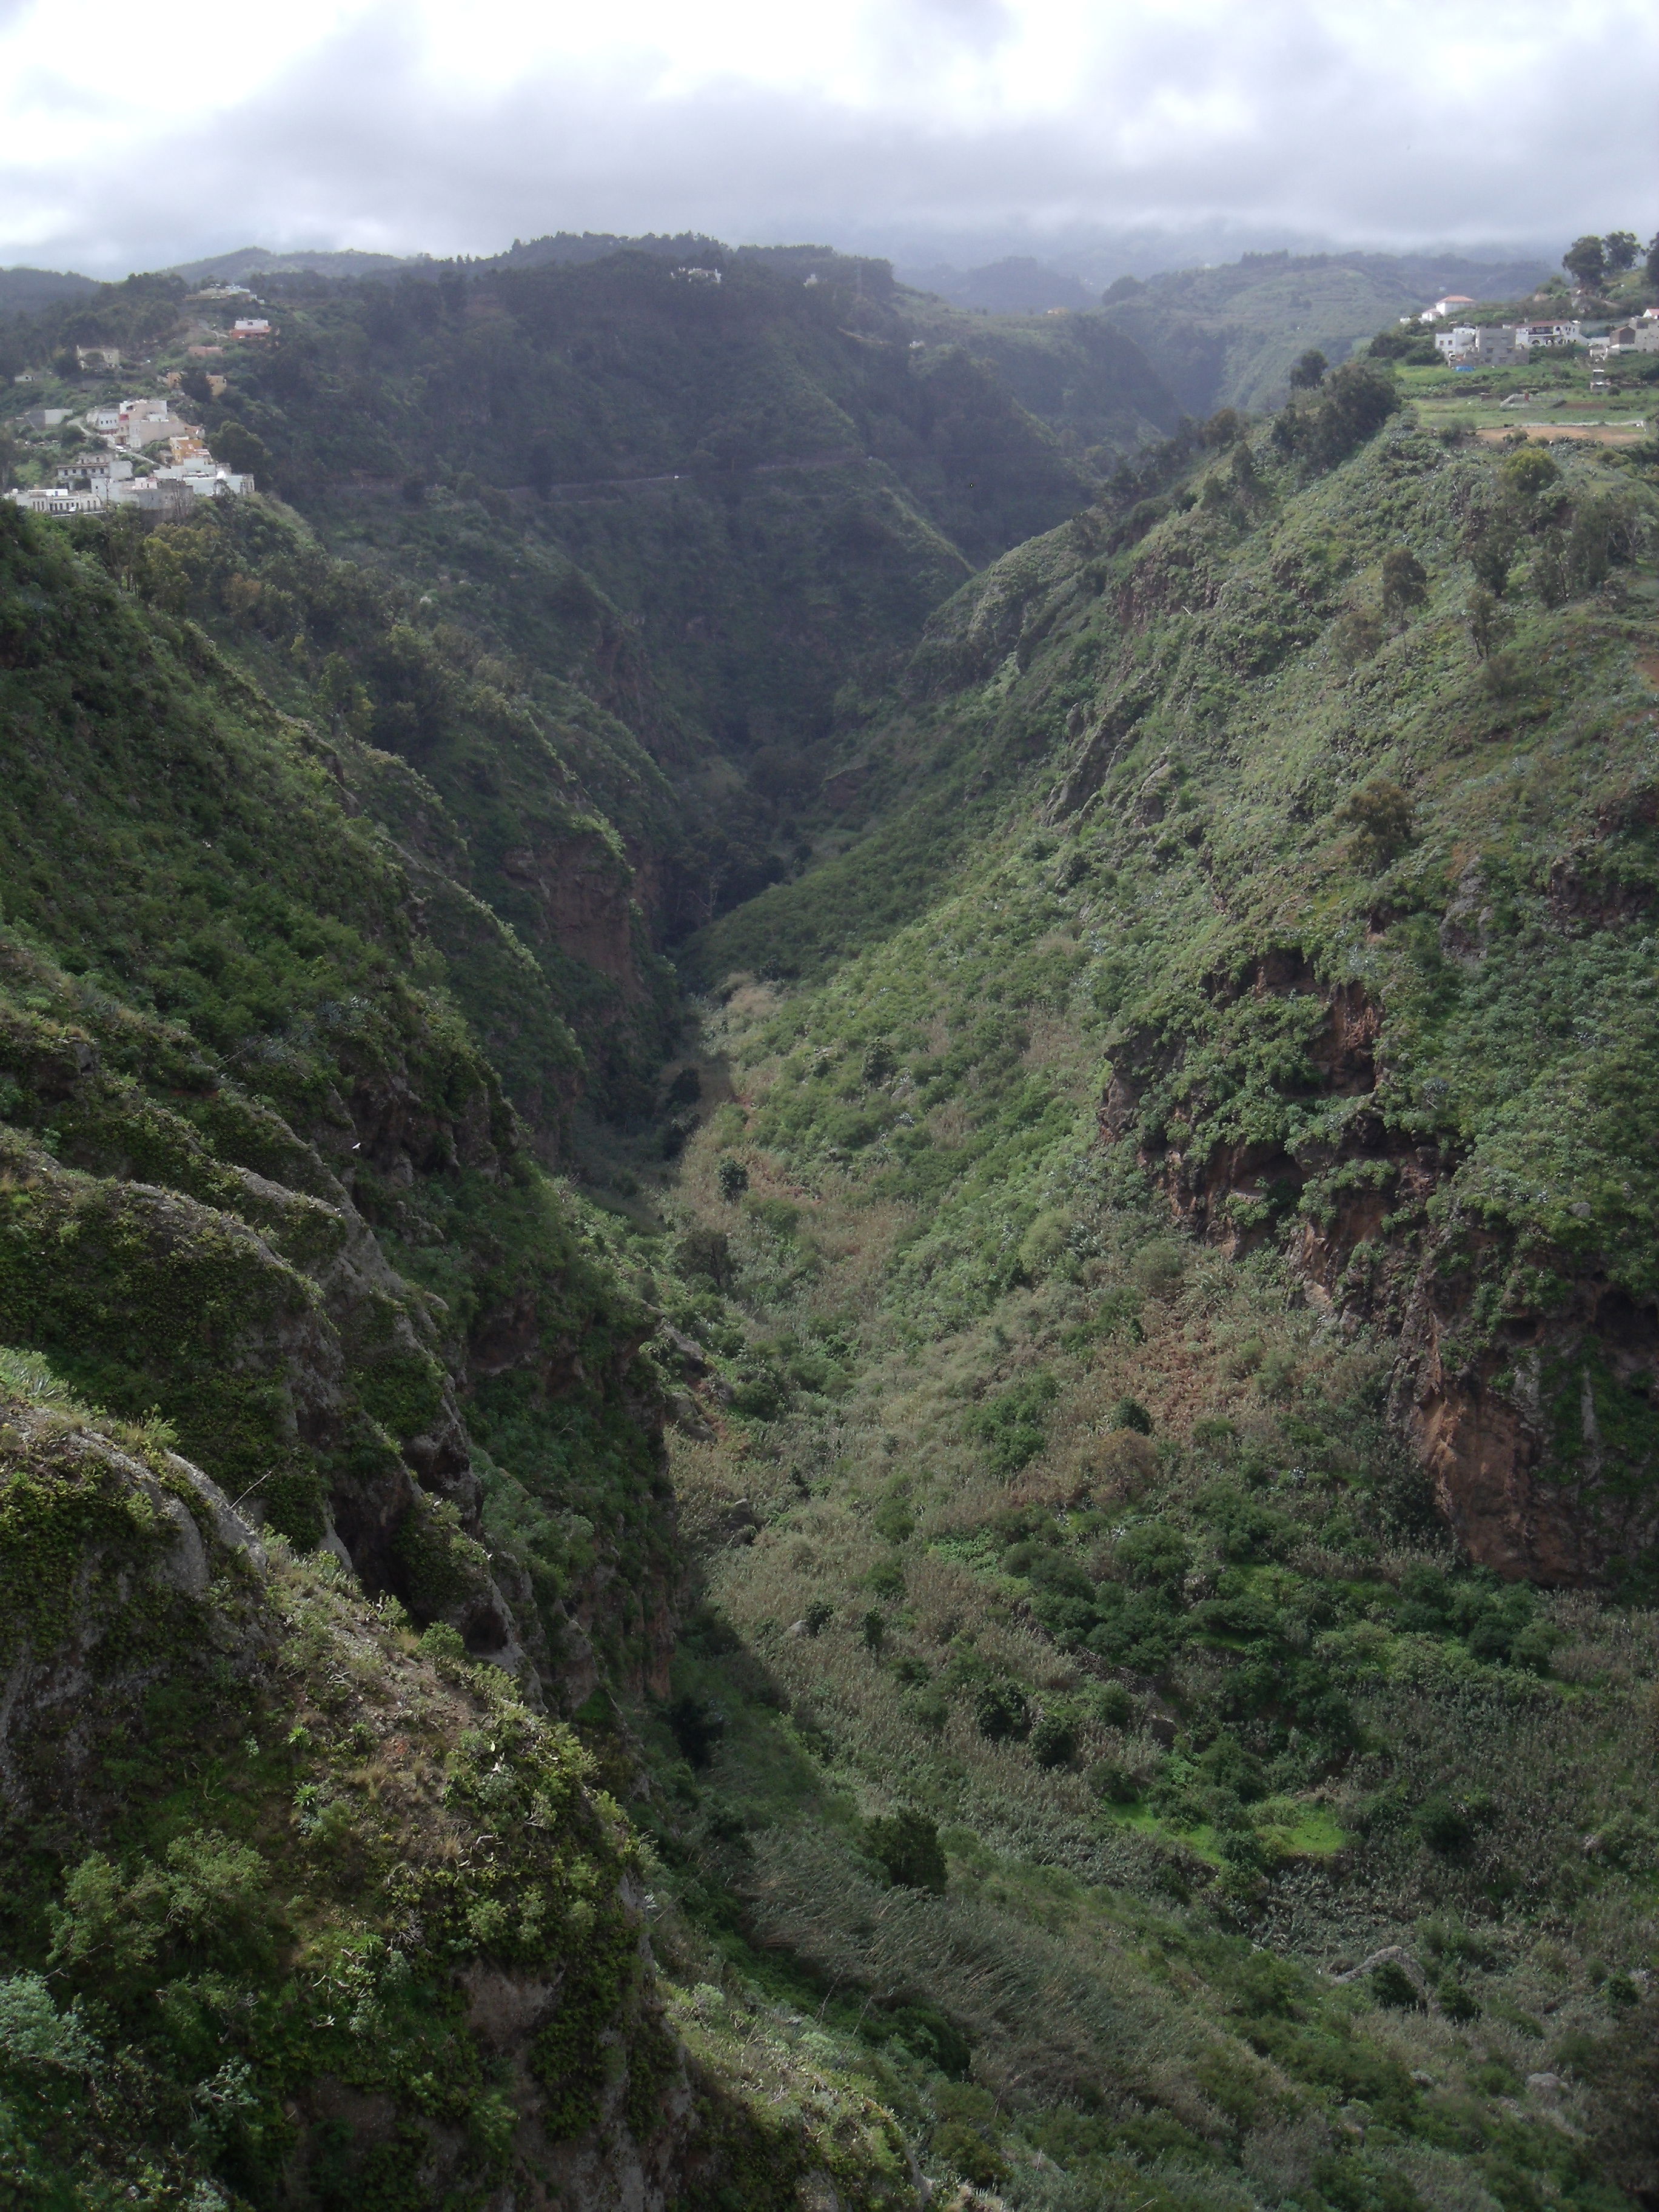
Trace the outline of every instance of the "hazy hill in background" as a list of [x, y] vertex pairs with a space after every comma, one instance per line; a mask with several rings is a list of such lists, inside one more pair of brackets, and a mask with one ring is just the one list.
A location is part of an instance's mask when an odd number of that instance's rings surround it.
[[1452, 290], [1478, 300], [1505, 300], [1530, 291], [1550, 271], [1541, 260], [1492, 264], [1446, 255], [1293, 255], [1279, 252], [1248, 255], [1229, 265], [1175, 271], [1143, 283], [1121, 278], [1106, 306], [1112, 325], [1138, 342], [1187, 410], [1202, 414], [1222, 404], [1254, 408], [1270, 404], [1283, 392], [1291, 366], [1304, 349], [1316, 347], [1336, 362], [1380, 327]]
[[248, 246], [171, 267], [163, 273], [180, 276], [190, 282], [222, 281], [240, 283], [250, 276], [274, 273], [305, 272], [339, 279], [386, 275], [399, 269], [422, 264], [431, 258], [424, 254], [405, 257], [349, 249], [337, 251], [283, 250]]
[[1030, 256], [1009, 256], [985, 266], [963, 270], [945, 264], [917, 268], [900, 267], [895, 271], [904, 284], [948, 300], [957, 307], [996, 313], [1044, 312], [1058, 308], [1085, 309], [1097, 305], [1097, 295], [1079, 277]]
[[1338, 361], [1382, 325], [1455, 289], [1478, 300], [1505, 299], [1529, 291], [1549, 270], [1543, 258], [1496, 261], [1449, 253], [1408, 254], [1253, 252], [1219, 265], [1188, 266], [1147, 276], [1113, 268], [1113, 257], [1060, 251], [1048, 259], [1010, 255], [979, 267], [896, 264], [901, 283], [944, 299], [958, 309], [996, 315], [1091, 309], [1103, 295], [1113, 325], [1136, 342], [1186, 410], [1201, 415], [1221, 404], [1261, 406], [1280, 396], [1291, 363], [1310, 346]]
[[21, 266], [0, 270], [0, 313], [29, 313], [56, 301], [87, 295], [100, 289], [95, 281], [74, 274]]

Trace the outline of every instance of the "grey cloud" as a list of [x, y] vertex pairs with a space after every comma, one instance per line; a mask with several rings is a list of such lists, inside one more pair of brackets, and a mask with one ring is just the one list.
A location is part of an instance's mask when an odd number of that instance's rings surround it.
[[[1659, 107], [1659, 25], [1636, 7], [1602, 9], [1600, 37], [1558, 38], [1531, 78], [1499, 100], [1439, 98], [1431, 65], [1434, 10], [1418, 11], [1424, 44], [1385, 78], [1361, 70], [1314, 0], [1268, 0], [1228, 38], [1196, 38], [1168, 15], [1139, 14], [1109, 64], [1086, 76], [1069, 58], [1071, 99], [1060, 117], [967, 127], [915, 97], [914, 115], [856, 113], [818, 94], [778, 96], [728, 82], [682, 100], [657, 100], [623, 70], [545, 71], [488, 100], [459, 99], [421, 75], [391, 13], [373, 16], [224, 120], [179, 126], [140, 176], [103, 172], [95, 155], [52, 180], [57, 234], [20, 255], [0, 237], [0, 256], [116, 271], [250, 242], [483, 252], [555, 228], [705, 230], [732, 239], [866, 240], [969, 233], [1042, 239], [1085, 227], [1223, 229], [1375, 242], [1564, 240], [1576, 230], [1659, 221], [1652, 117]], [[929, 0], [896, 15], [886, 36], [903, 48], [907, 89], [930, 52], [994, 52], [1010, 27], [999, 0]], [[1218, 94], [1240, 121], [1193, 132], [1166, 118], [1170, 95], [1200, 103]], [[28, 207], [32, 182], [0, 154], [0, 209]]]

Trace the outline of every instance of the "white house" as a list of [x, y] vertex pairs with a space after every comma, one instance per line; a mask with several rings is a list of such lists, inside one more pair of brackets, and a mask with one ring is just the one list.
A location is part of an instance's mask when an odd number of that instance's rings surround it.
[[1525, 349], [1568, 346], [1582, 342], [1582, 328], [1578, 319], [1537, 320], [1518, 326], [1516, 334], [1516, 345]]
[[102, 488], [106, 493], [112, 483], [131, 478], [134, 474], [133, 462], [108, 450], [90, 452], [70, 459], [59, 465], [55, 473], [59, 485], [72, 489], [83, 485], [93, 491]]
[[233, 471], [205, 455], [157, 468], [147, 481], [155, 486], [176, 486], [194, 498], [240, 496], [255, 491], [255, 481], [252, 475]]
[[169, 441], [177, 436], [195, 437], [200, 426], [189, 424], [171, 411], [167, 399], [133, 399], [122, 404], [118, 435], [121, 442], [132, 450]]
[[179, 520], [190, 514], [195, 502], [191, 487], [179, 481], [163, 481], [159, 471], [157, 476], [140, 478], [112, 487], [110, 505], [168, 520]]
[[240, 340], [269, 337], [272, 333], [272, 326], [268, 319], [254, 318], [239, 318], [234, 323], [230, 334], [233, 338]]
[[1466, 295], [1447, 295], [1434, 303], [1432, 307], [1420, 313], [1418, 319], [1421, 323], [1440, 319], [1475, 305], [1474, 300]]
[[15, 490], [6, 495], [15, 504], [33, 513], [63, 516], [100, 511], [106, 503], [102, 492], [77, 491], [59, 488], [31, 488]]
[[1515, 326], [1462, 325], [1436, 336], [1434, 342], [1443, 358], [1453, 365], [1468, 366], [1481, 365], [1511, 366], [1522, 356]]

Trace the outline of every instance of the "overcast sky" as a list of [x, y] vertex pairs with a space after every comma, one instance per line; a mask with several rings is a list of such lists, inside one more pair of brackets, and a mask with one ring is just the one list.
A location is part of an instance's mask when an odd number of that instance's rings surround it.
[[1582, 229], [1659, 227], [1659, 8], [1653, 0], [834, 0], [818, 9], [763, 0], [610, 0], [610, 5], [515, 4], [515, 0], [287, 0], [280, 9], [183, 0], [147, 8], [100, 0], [0, 0], [0, 261], [118, 275], [247, 244], [482, 252], [554, 230], [706, 230], [729, 240], [926, 244], [978, 234], [1042, 252], [1044, 240], [1094, 225], [1326, 237], [1352, 243], [1563, 243]]

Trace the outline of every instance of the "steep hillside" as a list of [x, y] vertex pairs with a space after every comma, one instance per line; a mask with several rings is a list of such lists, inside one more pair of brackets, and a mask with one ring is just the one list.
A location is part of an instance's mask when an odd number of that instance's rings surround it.
[[[191, 300], [179, 278], [141, 278], [3, 334], [0, 352], [20, 366], [94, 337], [182, 378], [181, 404], [325, 532], [333, 550], [392, 566], [491, 648], [525, 653], [542, 679], [566, 678], [621, 715], [656, 757], [706, 767], [720, 795], [702, 810], [713, 819], [734, 783], [763, 817], [782, 786], [816, 780], [813, 750], [832, 725], [837, 695], [888, 667], [928, 611], [975, 565], [1076, 509], [1121, 453], [1175, 420], [1173, 403], [1130, 342], [1099, 325], [1005, 330], [981, 349], [981, 325], [898, 292], [886, 266], [809, 248], [732, 252], [711, 240], [652, 240], [592, 258], [543, 258], [531, 246], [483, 264], [351, 285], [292, 274], [268, 283], [277, 332], [268, 346], [228, 346], [211, 303]], [[616, 694], [649, 668], [655, 712]]]
[[[1653, 1789], [1659, 1702], [1659, 1285], [1652, 1275], [1659, 494], [1651, 447], [1601, 456], [1426, 434], [1380, 363], [1352, 362], [1266, 422], [1224, 410], [1101, 472], [1071, 458], [1125, 356], [1091, 317], [991, 325], [977, 358], [933, 347], [934, 307], [876, 296], [805, 249], [686, 287], [668, 255], [525, 265], [462, 289], [295, 298], [293, 334], [215, 406], [276, 449], [301, 505], [231, 505], [165, 529], [0, 517], [0, 1572], [7, 1578], [0, 2176], [44, 2204], [849, 2206], [980, 2203], [1026, 2212], [1625, 2212], [1659, 2193]], [[391, 468], [449, 424], [498, 456], [550, 392], [546, 439], [653, 467], [743, 367], [745, 449], [649, 510], [461, 481], [460, 450], [392, 498], [339, 496], [352, 441], [384, 437]], [[905, 413], [927, 389], [960, 402], [963, 464], [1006, 431], [988, 551], [1064, 483], [1039, 532], [973, 569], [937, 438]], [[826, 408], [911, 448], [870, 489], [803, 442]], [[453, 368], [472, 343], [534, 365], [497, 423]], [[1012, 395], [1060, 363], [1073, 447]], [[846, 631], [780, 627], [809, 568]], [[161, 325], [173, 295], [139, 284], [120, 311]], [[718, 623], [690, 628], [699, 563]]]
[[[704, 1950], [645, 1891], [648, 1859], [558, 1712], [583, 1715], [617, 1784], [636, 1780], [615, 1701], [665, 1689], [682, 1568], [659, 1439], [665, 1377], [645, 1346], [659, 1322], [601, 1220], [546, 1174], [466, 1015], [502, 1024], [521, 1069], [538, 1069], [553, 1137], [560, 1086], [580, 1059], [543, 965], [453, 875], [438, 793], [389, 754], [285, 716], [186, 619], [149, 611], [104, 565], [196, 581], [190, 532], [100, 539], [100, 561], [9, 507], [0, 509], [0, 725], [6, 761], [0, 933], [0, 1822], [9, 1875], [0, 1914], [0, 2174], [9, 2202], [60, 2205], [439, 2204], [511, 2187], [532, 2201], [770, 2204], [778, 2179], [831, 2173], [849, 2203], [914, 2202], [898, 2130], [860, 2081], [813, 2065], [785, 2030], [697, 2012]], [[653, 1917], [682, 1986], [658, 1977], [646, 1937]], [[496, 709], [503, 758], [526, 726]]]
[[1149, 2202], [1425, 2205], [1602, 2202], [1653, 2189], [1652, 1889], [1656, 1315], [1650, 1018], [1659, 507], [1641, 469], [1426, 439], [1361, 367], [1249, 437], [1225, 420], [1158, 495], [1092, 512], [976, 580], [930, 624], [902, 703], [864, 735], [867, 823], [842, 854], [717, 924], [703, 941], [708, 1060], [732, 1085], [688, 1152], [686, 1246], [706, 1255], [701, 1334], [738, 1357], [738, 1420], [673, 1443], [677, 1486], [720, 1632], [680, 1651], [676, 1686], [724, 1720], [695, 1786], [748, 1837], [716, 1863], [745, 1898], [752, 1940], [791, 1945], [831, 1983], [901, 1994], [956, 2024], [981, 2100], [934, 2099], [933, 2159], [1024, 2205]]

